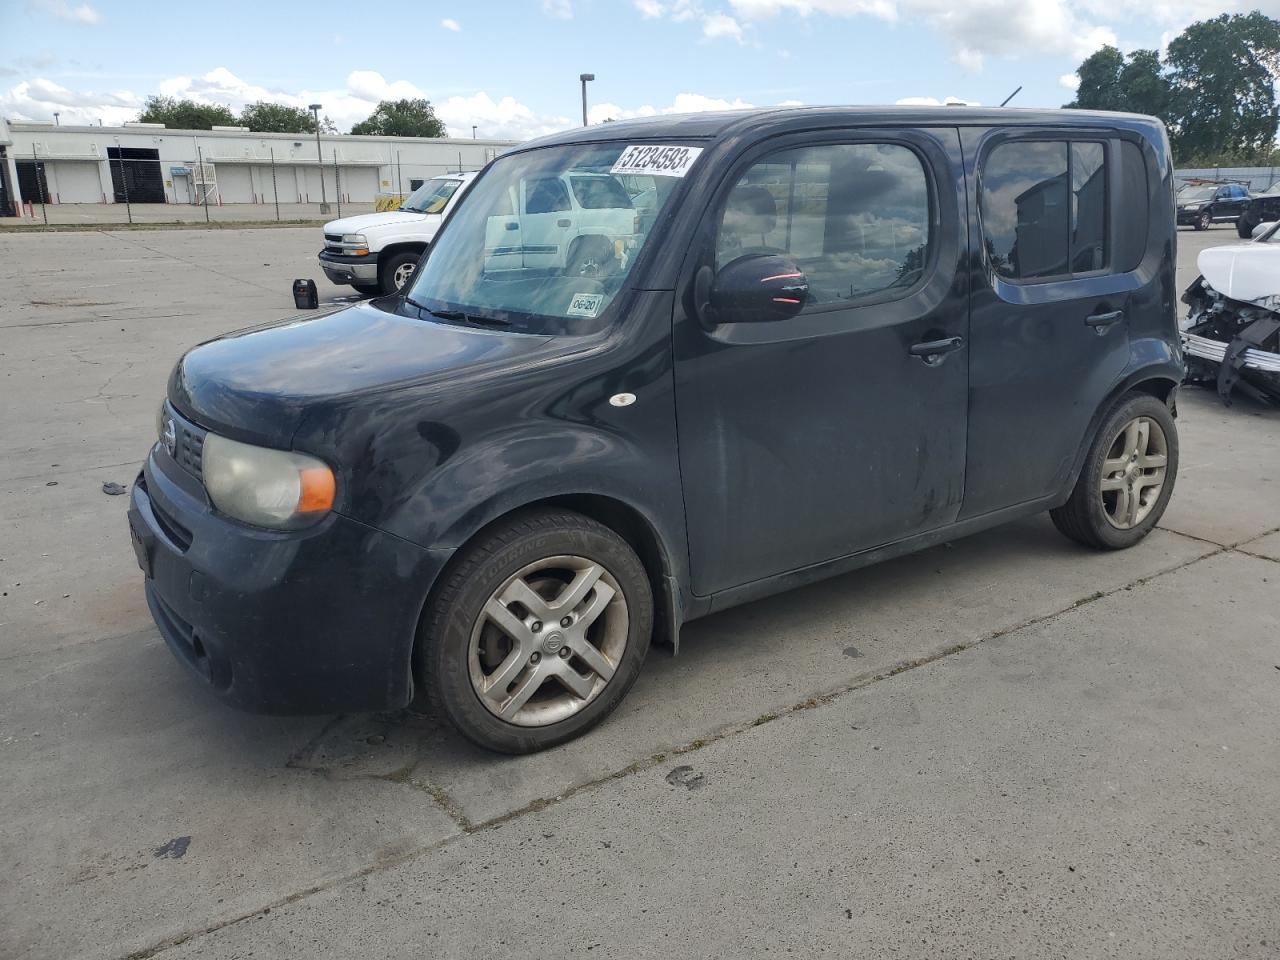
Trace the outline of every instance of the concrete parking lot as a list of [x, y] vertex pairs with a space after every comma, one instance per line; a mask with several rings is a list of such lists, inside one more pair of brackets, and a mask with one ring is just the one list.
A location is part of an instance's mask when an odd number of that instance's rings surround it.
[[[429, 714], [270, 719], [231, 712], [189, 679], [151, 626], [128, 538], [124, 497], [104, 494], [103, 483], [130, 484], [154, 435], [155, 414], [171, 364], [185, 348], [222, 332], [291, 314], [290, 279], [315, 276], [327, 303], [346, 297], [316, 270], [316, 229], [0, 234], [0, 593], [0, 957], [693, 957], [697, 956], [1262, 958], [1280, 954], [1280, 412], [1241, 399], [1229, 410], [1204, 391], [1183, 391], [1181, 477], [1162, 527], [1133, 551], [1099, 555], [1065, 541], [1042, 516], [705, 619], [686, 627], [679, 657], [657, 647], [620, 712], [586, 738], [534, 757], [502, 758], [472, 748]], [[1223, 227], [1180, 235], [1179, 291], [1193, 279], [1195, 252], [1236, 238]]]

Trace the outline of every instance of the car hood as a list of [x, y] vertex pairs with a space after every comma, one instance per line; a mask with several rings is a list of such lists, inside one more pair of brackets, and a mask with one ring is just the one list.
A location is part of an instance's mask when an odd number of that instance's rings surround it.
[[419, 319], [414, 308], [404, 308], [410, 315], [388, 311], [369, 302], [329, 314], [285, 321], [230, 334], [198, 346], [184, 356], [171, 374], [168, 390], [169, 400], [181, 413], [213, 431], [245, 441], [288, 449], [303, 417], [317, 408], [358, 405], [361, 397], [407, 385], [460, 378], [482, 367], [516, 368], [524, 355], [534, 353], [551, 338], [459, 326]]
[[1249, 242], [1205, 249], [1198, 254], [1197, 265], [1206, 283], [1220, 294], [1234, 300], [1257, 304], [1271, 310], [1280, 309], [1280, 244], [1272, 242]]
[[402, 211], [390, 211], [353, 216], [328, 222], [324, 226], [324, 234], [347, 234], [367, 232], [381, 227], [394, 226], [417, 222], [430, 221], [437, 222], [441, 219], [439, 215]]

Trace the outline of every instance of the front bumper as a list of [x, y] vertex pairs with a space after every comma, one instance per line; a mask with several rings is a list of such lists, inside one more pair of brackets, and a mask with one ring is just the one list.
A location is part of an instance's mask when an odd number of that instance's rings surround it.
[[372, 284], [378, 282], [378, 270], [377, 255], [372, 253], [364, 257], [358, 257], [343, 255], [322, 251], [318, 256], [318, 264], [330, 281], [336, 284]]
[[1188, 209], [1178, 208], [1176, 212], [1176, 223], [1179, 225], [1193, 225], [1197, 223], [1201, 213], [1201, 209]]
[[246, 710], [268, 713], [313, 714], [391, 709], [406, 706], [413, 694], [411, 654], [418, 621], [427, 590], [444, 560], [437, 554], [337, 514], [304, 531], [276, 532], [249, 527], [216, 515], [196, 481], [159, 447], [152, 451], [130, 494], [129, 522], [136, 555], [144, 572], [147, 603], [162, 635], [173, 654], [223, 700]]
[[[1229, 344], [1224, 342], [1185, 332], [1181, 334], [1184, 354], [1220, 363], [1224, 361]], [[1280, 354], [1255, 348], [1244, 349], [1242, 356], [1244, 367], [1272, 374], [1280, 374]]]

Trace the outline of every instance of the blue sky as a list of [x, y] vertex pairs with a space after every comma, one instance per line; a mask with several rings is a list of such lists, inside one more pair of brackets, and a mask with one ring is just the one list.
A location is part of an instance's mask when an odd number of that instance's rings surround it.
[[240, 107], [258, 98], [302, 105], [319, 100], [342, 131], [369, 113], [379, 99], [425, 95], [455, 135], [469, 135], [473, 123], [481, 136], [528, 137], [580, 123], [578, 73], [596, 73], [590, 92], [593, 119], [708, 107], [806, 103], [893, 103], [910, 98], [957, 98], [995, 105], [1021, 84], [1016, 106], [1057, 106], [1071, 98], [1070, 79], [1081, 58], [1107, 41], [1127, 49], [1162, 46], [1186, 24], [1217, 13], [1259, 8], [1280, 17], [1280, 0], [1174, 0], [1165, 4], [1133, 0], [543, 0], [394, 3], [273, 2], [149, 3], [126, 0], [0, 0], [0, 114], [13, 119], [50, 119], [57, 109], [63, 123], [131, 120], [145, 96], [160, 93]]

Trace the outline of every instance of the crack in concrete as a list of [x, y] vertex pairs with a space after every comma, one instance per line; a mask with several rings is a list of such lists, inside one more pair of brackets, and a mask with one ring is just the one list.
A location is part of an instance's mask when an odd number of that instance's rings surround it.
[[[250, 912], [171, 937], [125, 956], [121, 960], [147, 960], [165, 951], [320, 893], [425, 855], [471, 835], [498, 828], [531, 813], [541, 811], [577, 795], [648, 770], [672, 758], [678, 757], [791, 715], [812, 710], [865, 687], [973, 649], [983, 643], [1004, 637], [1052, 620], [1094, 602], [1142, 585], [1236, 549], [1232, 547], [1201, 541], [1216, 548], [1206, 553], [1107, 590], [1081, 598], [1062, 608], [992, 632], [966, 642], [954, 644], [925, 657], [903, 661], [883, 671], [858, 677], [846, 684], [746, 722], [734, 724], [710, 735], [635, 761], [609, 774], [572, 786], [556, 796], [536, 799], [514, 810], [473, 824], [444, 790], [424, 781], [413, 781], [411, 774], [418, 761], [384, 775], [355, 775], [347, 779], [375, 779], [404, 783], [430, 794], [443, 811], [458, 824], [460, 832], [431, 843], [367, 865], [343, 875], [296, 892]], [[295, 755], [300, 757], [308, 748], [318, 743], [319, 735]], [[328, 768], [310, 768], [310, 772], [328, 776]], [[1191, 540], [1200, 539], [1174, 531], [1166, 531]]]

